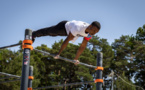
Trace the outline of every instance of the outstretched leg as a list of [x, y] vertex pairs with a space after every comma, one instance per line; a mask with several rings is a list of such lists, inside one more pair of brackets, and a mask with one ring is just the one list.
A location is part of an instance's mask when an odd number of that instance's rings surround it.
[[68, 22], [66, 21], [62, 21], [56, 25], [49, 27], [40, 29], [36, 31], [33, 31], [32, 36], [33, 39], [35, 39], [35, 37], [48, 36], [67, 36], [66, 29], [65, 28], [65, 24]]

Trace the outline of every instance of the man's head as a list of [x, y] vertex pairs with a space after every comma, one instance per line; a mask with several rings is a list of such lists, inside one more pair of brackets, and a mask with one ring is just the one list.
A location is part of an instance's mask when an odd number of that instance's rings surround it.
[[101, 26], [99, 22], [97, 21], [93, 21], [86, 30], [86, 33], [87, 31], [90, 35], [94, 35], [95, 34], [100, 30]]

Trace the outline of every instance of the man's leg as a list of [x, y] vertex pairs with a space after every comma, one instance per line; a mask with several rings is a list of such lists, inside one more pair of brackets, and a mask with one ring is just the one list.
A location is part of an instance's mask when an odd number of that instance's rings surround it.
[[63, 21], [57, 24], [57, 25], [45, 28], [40, 29], [36, 31], [33, 31], [32, 36], [33, 39], [35, 39], [35, 37], [48, 36], [67, 36], [66, 29], [65, 30], [65, 25], [67, 21]]

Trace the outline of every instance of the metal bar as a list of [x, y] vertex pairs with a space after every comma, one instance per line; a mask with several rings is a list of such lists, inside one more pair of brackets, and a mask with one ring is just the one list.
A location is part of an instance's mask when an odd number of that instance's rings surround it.
[[[34, 50], [41, 53], [54, 57], [55, 55], [49, 53], [41, 50], [36, 49], [32, 49]], [[62, 57], [59, 57], [59, 59], [69, 62], [74, 63], [76, 62], [73, 60]], [[91, 65], [84, 63], [81, 62], [78, 64], [82, 65], [92, 68], [96, 68], [96, 66]]]
[[85, 84], [94, 83], [94, 81], [89, 81], [85, 82], [79, 82], [66, 84], [56, 85], [43, 87], [32, 88], [35, 89], [42, 89], [53, 88], [64, 87], [74, 85], [78, 85]]
[[[30, 48], [24, 48], [23, 53], [23, 57], [22, 70], [22, 75], [21, 82], [21, 86], [20, 90], [27, 90], [28, 86], [28, 80], [29, 70], [30, 56], [30, 50], [31, 52]], [[25, 38], [23, 39], [28, 40], [32, 40], [32, 30], [26, 29], [25, 32]], [[29, 45], [31, 44], [26, 44], [26, 43], [23, 45]]]
[[1, 83], [5, 83], [17, 81], [20, 81], [22, 79], [16, 79], [12, 80], [4, 81], [0, 82]]
[[[97, 56], [97, 67], [102, 67], [102, 66], [103, 62], [102, 64], [103, 60], [103, 53], [98, 53]], [[96, 72], [97, 74], [96, 79], [102, 79], [102, 70], [97, 70]], [[102, 90], [102, 82], [97, 82], [96, 85], [96, 90]]]
[[10, 77], [21, 78], [20, 76], [10, 74], [2, 72], [0, 72], [1, 75], [5, 75]]
[[5, 79], [14, 78], [16, 77], [13, 77], [9, 76], [11, 77], [6, 77], [0, 78], [0, 80]]
[[16, 46], [22, 45], [22, 43], [16, 43], [18, 44], [13, 44], [8, 46], [0, 47], [0, 49], [3, 49]]

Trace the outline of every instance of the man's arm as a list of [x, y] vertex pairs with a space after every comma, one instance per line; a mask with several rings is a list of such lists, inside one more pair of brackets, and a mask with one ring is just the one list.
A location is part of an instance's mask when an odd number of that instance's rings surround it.
[[69, 34], [63, 43], [59, 51], [58, 55], [60, 55], [63, 50], [65, 49], [69, 42], [69, 41], [73, 39], [74, 37], [70, 32]]
[[78, 50], [74, 59], [74, 60], [78, 60], [79, 57], [85, 49], [87, 44], [88, 40], [87, 40], [84, 38], [81, 45]]

